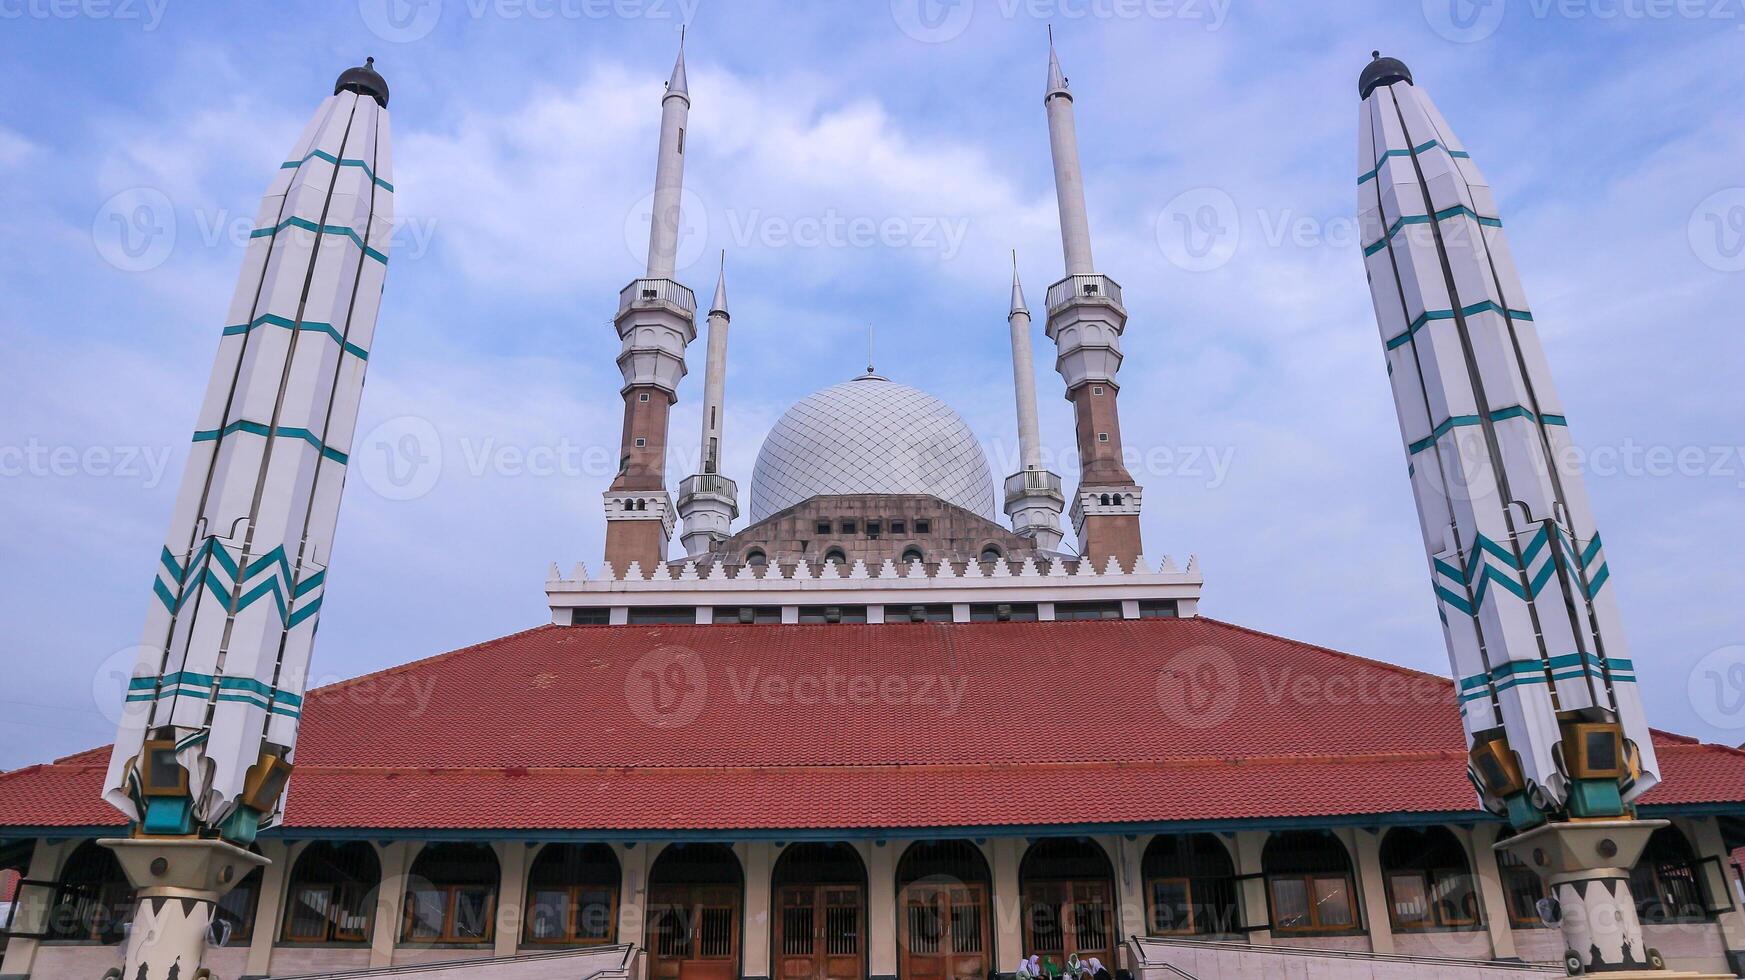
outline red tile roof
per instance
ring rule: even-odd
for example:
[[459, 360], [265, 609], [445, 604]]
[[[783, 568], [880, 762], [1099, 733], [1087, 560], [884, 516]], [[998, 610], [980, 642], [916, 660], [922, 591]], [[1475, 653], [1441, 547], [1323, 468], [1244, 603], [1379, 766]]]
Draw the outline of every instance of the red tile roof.
[[[1471, 811], [1475, 806], [1449, 681], [1203, 618], [1055, 623], [542, 627], [317, 690], [309, 695], [285, 824], [304, 828], [649, 830], [957, 827], [1206, 821]], [[0, 826], [96, 826], [119, 822], [98, 796], [107, 750], [0, 775]], [[1655, 804], [1745, 803], [1745, 753], [1657, 733], [1666, 781], [1643, 800]]]

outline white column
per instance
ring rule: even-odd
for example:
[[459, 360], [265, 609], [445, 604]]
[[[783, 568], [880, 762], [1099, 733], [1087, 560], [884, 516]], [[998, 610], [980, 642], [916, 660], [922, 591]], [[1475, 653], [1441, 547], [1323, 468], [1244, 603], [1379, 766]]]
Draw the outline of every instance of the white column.
[[1356, 877], [1361, 903], [1360, 912], [1364, 915], [1373, 952], [1391, 954], [1396, 950], [1379, 855], [1380, 830], [1355, 828], [1336, 832], [1351, 850], [1356, 872]]
[[991, 840], [983, 849], [990, 857], [992, 879], [991, 900], [994, 919], [994, 969], [998, 972], [1011, 972], [1022, 955], [1022, 899], [1019, 869], [1022, 850], [1028, 845], [1023, 838], [999, 837]]
[[898, 969], [897, 897], [895, 887], [895, 866], [901, 842], [880, 842], [861, 852], [867, 861], [868, 877], [867, 902], [868, 930], [868, 969], [870, 980], [887, 980], [896, 976]]
[[531, 848], [523, 841], [502, 841], [492, 845], [500, 864], [500, 878], [494, 939], [494, 955], [499, 957], [512, 956], [518, 951], [524, 920], [524, 905], [526, 897], [526, 875], [530, 859]]
[[1500, 960], [1520, 958], [1515, 946], [1511, 920], [1496, 855], [1492, 847], [1501, 828], [1496, 824], [1487, 823], [1473, 826], [1470, 830], [1455, 829], [1457, 834], [1468, 847], [1469, 859], [1474, 875], [1474, 884], [1492, 947], [1492, 955]]
[[1131, 841], [1126, 835], [1116, 835], [1100, 839], [1111, 853], [1116, 876], [1116, 886], [1118, 898], [1118, 917], [1115, 924], [1119, 966], [1131, 969], [1133, 964], [1125, 962], [1127, 954], [1125, 942], [1129, 936], [1147, 934], [1145, 892], [1142, 864], [1143, 854], [1153, 835], [1141, 835]]
[[745, 880], [745, 900], [743, 912], [743, 931], [741, 976], [747, 978], [767, 978], [771, 977], [770, 940], [771, 877], [776, 847], [769, 840], [738, 843], [734, 848], [742, 863]]
[[[45, 839], [38, 839], [23, 878], [38, 881], [57, 881], [62, 862], [77, 842], [73, 841], [50, 842]], [[5, 944], [3, 960], [0, 964], [5, 976], [30, 977], [40, 943], [35, 939], [13, 938]], [[23, 906], [15, 915], [14, 926], [34, 928], [46, 923], [47, 905], [50, 895], [41, 889], [31, 888], [28, 892], [21, 889], [16, 897], [19, 902], [39, 903], [41, 907]], [[35, 922], [19, 916], [28, 911], [41, 919]]]
[[646, 954], [643, 950], [646, 930], [647, 890], [648, 872], [654, 858], [664, 846], [664, 842], [638, 842], [634, 844], [614, 844], [621, 868], [619, 911], [618, 942], [636, 946], [639, 951], [631, 972], [631, 980], [641, 980], [646, 970]]
[[[1234, 850], [1236, 872], [1238, 876], [1260, 876], [1263, 872], [1262, 854], [1269, 834], [1265, 831], [1239, 831], [1236, 835]], [[1237, 899], [1241, 908], [1242, 924], [1247, 927], [1270, 922], [1265, 879], [1255, 877], [1239, 882]], [[1248, 942], [1257, 945], [1272, 945], [1272, 933], [1270, 928], [1247, 933]]]
[[377, 846], [382, 874], [372, 932], [370, 963], [372, 970], [392, 966], [395, 949], [399, 940], [408, 871], [414, 854], [423, 846], [421, 842], [396, 841]]
[[267, 839], [259, 842], [261, 852], [271, 863], [264, 867], [246, 968], [248, 975], [265, 977], [271, 974], [271, 959], [282, 921], [285, 895], [292, 859], [292, 849], [282, 841]]

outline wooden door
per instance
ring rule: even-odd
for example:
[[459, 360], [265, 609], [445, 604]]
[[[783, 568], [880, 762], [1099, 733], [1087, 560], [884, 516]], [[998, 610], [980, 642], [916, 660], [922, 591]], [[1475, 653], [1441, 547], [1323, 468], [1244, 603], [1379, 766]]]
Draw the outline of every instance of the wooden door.
[[1068, 956], [1075, 953], [1082, 959], [1097, 957], [1109, 968], [1114, 964], [1113, 905], [1109, 881], [1100, 880], [1033, 881], [1025, 886], [1024, 943], [1026, 952], [1063, 964]]
[[784, 885], [778, 889], [775, 945], [777, 980], [864, 980], [864, 891], [859, 885]]
[[738, 973], [740, 922], [740, 897], [738, 888], [715, 885], [669, 885], [650, 888], [647, 947], [650, 958], [649, 977], [653, 980], [736, 980]]
[[900, 902], [900, 970], [903, 980], [984, 980], [991, 967], [991, 947], [986, 885], [979, 883], [935, 884], [922, 882], [905, 886]]

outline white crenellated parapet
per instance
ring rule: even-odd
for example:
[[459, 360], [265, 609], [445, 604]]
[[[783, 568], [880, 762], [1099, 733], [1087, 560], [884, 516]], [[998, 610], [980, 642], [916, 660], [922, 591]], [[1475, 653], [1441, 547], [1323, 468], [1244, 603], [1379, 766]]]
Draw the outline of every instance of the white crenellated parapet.
[[691, 561], [664, 564], [648, 573], [635, 564], [621, 574], [607, 562], [591, 576], [580, 564], [571, 578], [549, 578], [544, 586], [555, 623], [570, 623], [570, 610], [688, 605], [711, 606], [911, 605], [1005, 603], [1048, 603], [1153, 599], [1175, 601], [1180, 617], [1195, 616], [1204, 580], [1196, 559], [1190, 556], [1184, 569], [1167, 556], [1154, 568], [1141, 556], [1127, 568], [1112, 556], [1100, 568], [1092, 561], [1055, 556], [1040, 563], [1031, 557], [1014, 567], [1008, 561], [898, 565], [887, 559], [875, 570], [858, 558], [846, 571], [830, 560], [815, 568], [803, 560], [792, 565], [728, 566], [717, 561], [704, 570]]

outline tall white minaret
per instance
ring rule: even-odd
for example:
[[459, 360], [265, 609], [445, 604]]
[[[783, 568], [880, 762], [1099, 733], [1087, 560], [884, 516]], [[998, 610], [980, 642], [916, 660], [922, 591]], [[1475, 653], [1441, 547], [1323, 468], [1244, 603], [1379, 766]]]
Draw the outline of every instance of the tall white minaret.
[[277, 820], [294, 756], [312, 648], [386, 272], [394, 212], [387, 84], [371, 63], [345, 71], [275, 172], [248, 242], [159, 562], [139, 657], [131, 677], [103, 793], [132, 823], [127, 839], [105, 840], [140, 895], [126, 950], [128, 978], [193, 977], [199, 970], [216, 901], [264, 859], [245, 850], [257, 833]]
[[696, 335], [694, 293], [673, 278], [682, 222], [681, 201], [689, 101], [682, 36], [679, 53], [663, 97], [646, 275], [622, 289], [614, 324], [623, 346], [617, 360], [624, 382], [621, 392], [625, 402], [619, 472], [603, 497], [607, 527], [605, 557], [619, 575], [627, 572], [634, 563], [644, 575], [664, 560], [676, 522], [674, 505], [664, 483], [670, 408], [676, 402], [679, 382], [686, 373], [685, 350]]
[[1008, 317], [1013, 359], [1014, 383], [1020, 455], [1020, 470], [1005, 480], [1005, 510], [1016, 533], [1033, 538], [1044, 551], [1058, 551], [1063, 537], [1059, 519], [1065, 506], [1060, 477], [1042, 466], [1031, 337], [1031, 317], [1025, 303], [1014, 253], [1011, 303]]
[[1438, 608], [1460, 696], [1471, 774], [1486, 807], [1508, 818], [1518, 832], [1504, 845], [1544, 875], [1561, 907], [1563, 938], [1585, 972], [1612, 972], [1651, 965], [1627, 874], [1659, 821], [1636, 820], [1633, 802], [1660, 779], [1603, 550], [1579, 470], [1570, 465], [1568, 426], [1488, 181], [1403, 62], [1377, 54], [1360, 76], [1358, 209], [1367, 271]]
[[736, 483], [720, 474], [721, 443], [727, 348], [730, 319], [727, 302], [723, 253], [714, 299], [708, 315], [705, 377], [701, 426], [700, 472], [681, 481], [678, 510], [684, 529], [680, 538], [688, 556], [704, 555], [715, 544], [729, 537], [732, 522], [738, 515]]
[[1052, 31], [1050, 27], [1049, 67], [1045, 100], [1066, 272], [1069, 276], [1094, 274], [1094, 269], [1082, 171], [1079, 158], [1072, 96], [1052, 42]]
[[1047, 316], [1046, 333], [1057, 345], [1056, 367], [1066, 384], [1066, 396], [1073, 404], [1082, 475], [1070, 509], [1081, 555], [1101, 568], [1112, 559], [1131, 569], [1142, 551], [1139, 518], [1142, 491], [1124, 466], [1118, 410], [1116, 377], [1122, 358], [1119, 342], [1127, 320], [1119, 284], [1094, 270], [1073, 111], [1073, 96], [1054, 49], [1050, 32], [1048, 75], [1045, 102], [1058, 203], [1066, 277], [1050, 286], [1046, 298]]
[[686, 129], [690, 104], [685, 66], [683, 28], [680, 49], [662, 101], [662, 112], [655, 184], [652, 201], [650, 237], [648, 252], [646, 277], [650, 279], [671, 279], [675, 272], [675, 264], [682, 223], [681, 207]]

